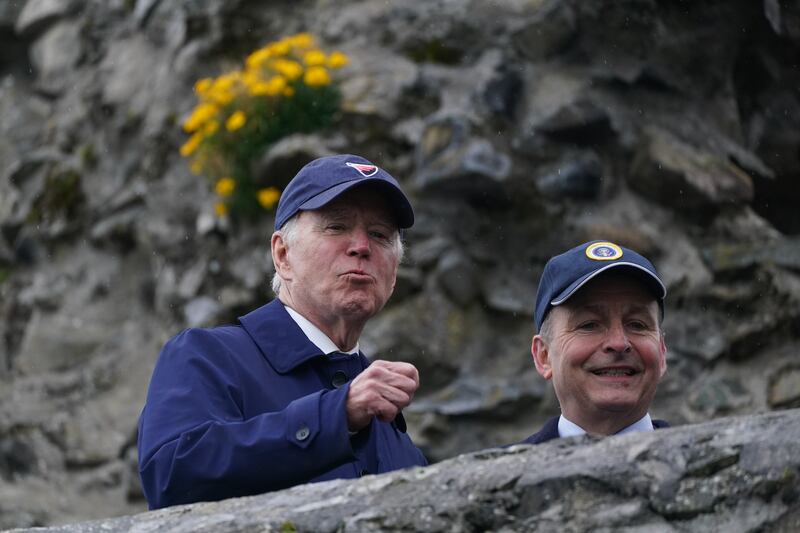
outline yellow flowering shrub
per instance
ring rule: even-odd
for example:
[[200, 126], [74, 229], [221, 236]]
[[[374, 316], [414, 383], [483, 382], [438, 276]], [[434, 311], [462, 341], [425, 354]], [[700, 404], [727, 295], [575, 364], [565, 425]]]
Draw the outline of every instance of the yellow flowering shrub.
[[340, 52], [327, 53], [318, 47], [313, 36], [307, 33], [301, 33], [272, 42], [248, 55], [242, 68], [213, 78], [200, 79], [193, 87], [198, 103], [183, 123], [183, 129], [190, 136], [180, 148], [180, 154], [190, 159], [192, 173], [205, 175], [210, 181], [216, 196], [214, 211], [220, 217], [233, 213], [248, 216], [274, 209], [282, 193], [266, 176], [266, 181], [258, 181], [251, 173], [252, 163], [273, 143], [288, 134], [318, 130], [328, 125], [339, 108], [340, 96], [334, 72], [347, 64], [348, 57]]

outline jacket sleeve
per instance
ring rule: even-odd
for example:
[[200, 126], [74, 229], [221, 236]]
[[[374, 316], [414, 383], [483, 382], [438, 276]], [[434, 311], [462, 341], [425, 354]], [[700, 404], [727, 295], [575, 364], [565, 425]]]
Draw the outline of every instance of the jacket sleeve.
[[246, 420], [243, 416], [240, 374], [245, 370], [233, 362], [227, 351], [231, 349], [207, 330], [187, 330], [170, 341], [163, 349], [153, 374], [146, 403], [139, 421], [139, 468], [144, 492], [151, 509], [184, 503], [215, 500], [276, 490], [305, 482], [343, 463], [353, 460], [354, 455], [347, 430], [345, 405], [349, 384], [335, 390], [322, 390], [298, 398], [279, 411], [262, 413]]

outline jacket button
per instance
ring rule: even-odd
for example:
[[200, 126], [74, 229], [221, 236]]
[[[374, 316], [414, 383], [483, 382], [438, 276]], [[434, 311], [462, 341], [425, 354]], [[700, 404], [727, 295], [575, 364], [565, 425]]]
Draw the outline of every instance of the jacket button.
[[346, 373], [338, 369], [333, 375], [332, 380], [332, 384], [335, 388], [339, 388], [343, 385], [348, 381], [348, 377]]
[[295, 435], [295, 436], [298, 441], [302, 441], [309, 437], [310, 432], [309, 428], [306, 426], [301, 427], [303, 428], [298, 429]]

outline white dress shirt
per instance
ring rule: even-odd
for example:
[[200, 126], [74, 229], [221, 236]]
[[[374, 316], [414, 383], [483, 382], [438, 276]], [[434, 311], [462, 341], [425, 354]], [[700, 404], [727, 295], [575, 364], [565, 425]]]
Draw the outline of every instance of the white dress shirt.
[[334, 352], [354, 354], [359, 352], [359, 346], [357, 342], [353, 349], [346, 351], [340, 350], [332, 340], [316, 326], [311, 322], [296, 311], [285, 305], [283, 305], [290, 316], [297, 324], [310, 341], [320, 349], [326, 355]]
[[[570, 421], [562, 414], [559, 418], [558, 425], [558, 430], [560, 438], [583, 435], [587, 432], [576, 424]], [[615, 433], [617, 435], [635, 432], [643, 432], [654, 431], [654, 429], [650, 415], [648, 413], [636, 422]]]

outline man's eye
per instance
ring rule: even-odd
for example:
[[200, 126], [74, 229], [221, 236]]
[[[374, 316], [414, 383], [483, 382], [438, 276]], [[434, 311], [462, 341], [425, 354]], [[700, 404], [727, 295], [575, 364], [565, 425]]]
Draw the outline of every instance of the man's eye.
[[337, 223], [331, 223], [333, 224], [328, 224], [326, 227], [327, 230], [334, 231], [341, 231], [345, 229], [345, 225]]
[[578, 329], [585, 331], [592, 331], [596, 330], [599, 326], [597, 322], [591, 321], [590, 322], [586, 322], [582, 323], [578, 326]]
[[372, 237], [383, 240], [387, 240], [388, 238], [387, 234], [384, 233], [380, 231], [373, 230], [370, 233]]
[[632, 329], [636, 331], [642, 331], [648, 329], [648, 327], [646, 323], [639, 321], [631, 321], [628, 326]]

